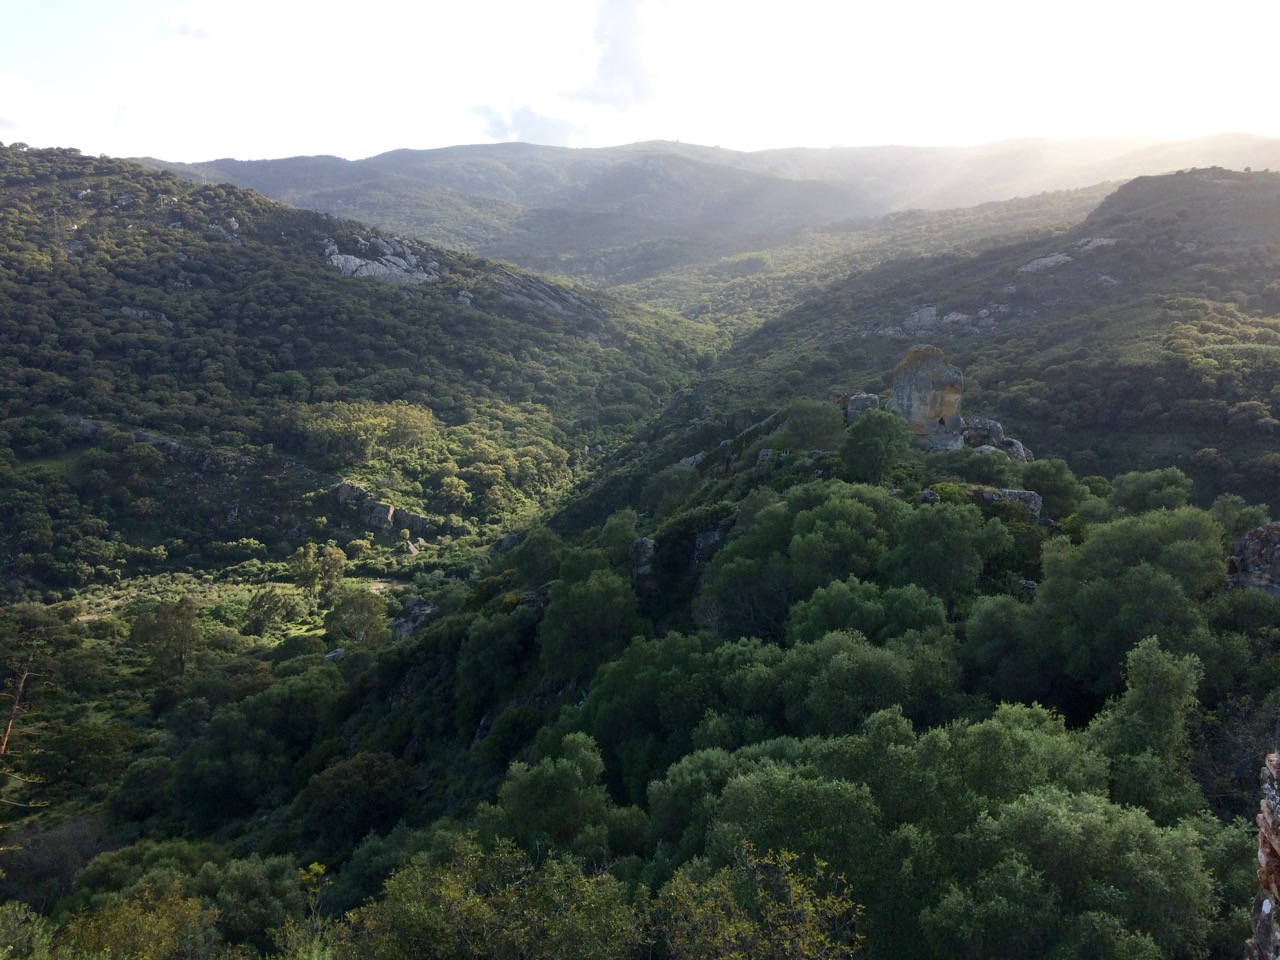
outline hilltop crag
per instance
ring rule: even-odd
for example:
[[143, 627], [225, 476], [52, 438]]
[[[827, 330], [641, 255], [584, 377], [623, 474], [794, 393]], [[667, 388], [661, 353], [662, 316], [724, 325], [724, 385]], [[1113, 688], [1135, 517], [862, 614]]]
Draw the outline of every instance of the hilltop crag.
[[962, 371], [946, 362], [943, 351], [931, 345], [913, 347], [894, 371], [891, 395], [884, 407], [899, 414], [919, 437], [928, 442], [931, 449], [954, 449], [963, 445], [963, 423], [960, 412], [964, 381]]

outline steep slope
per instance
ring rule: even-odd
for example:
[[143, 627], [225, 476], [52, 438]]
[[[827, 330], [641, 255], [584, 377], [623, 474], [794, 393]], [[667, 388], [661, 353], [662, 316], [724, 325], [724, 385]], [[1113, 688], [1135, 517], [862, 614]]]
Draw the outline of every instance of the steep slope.
[[834, 389], [884, 389], [882, 374], [911, 343], [927, 341], [946, 348], [970, 371], [966, 410], [998, 415], [1017, 430], [1043, 438], [1041, 453], [1068, 457], [1079, 472], [1108, 474], [1157, 462], [1175, 463], [1195, 475], [1205, 496], [1227, 490], [1280, 503], [1280, 487], [1269, 460], [1276, 422], [1275, 367], [1280, 333], [1276, 277], [1280, 269], [1280, 175], [1212, 169], [1135, 180], [1118, 190], [1072, 230], [974, 254], [887, 262], [837, 282], [745, 340], [704, 390], [744, 398], [765, 383], [820, 381]]
[[[707, 327], [551, 284], [523, 273], [314, 213], [296, 211], [237, 188], [196, 185], [123, 162], [81, 156], [75, 151], [0, 151], [0, 346], [0, 416], [6, 446], [18, 454], [5, 465], [3, 563], [9, 588], [85, 582], [164, 548], [200, 556], [210, 544], [255, 539], [282, 550], [306, 530], [305, 514], [326, 513], [322, 501], [306, 508], [298, 494], [348, 479], [405, 512], [416, 535], [449, 539], [493, 531], [537, 509], [587, 466], [583, 446], [609, 445], [658, 408], [694, 367]], [[171, 468], [183, 462], [207, 469], [198, 496], [183, 496]], [[348, 518], [356, 532], [391, 523], [367, 514]], [[117, 497], [98, 496], [114, 482], [124, 489]], [[273, 494], [267, 476], [291, 489]]]

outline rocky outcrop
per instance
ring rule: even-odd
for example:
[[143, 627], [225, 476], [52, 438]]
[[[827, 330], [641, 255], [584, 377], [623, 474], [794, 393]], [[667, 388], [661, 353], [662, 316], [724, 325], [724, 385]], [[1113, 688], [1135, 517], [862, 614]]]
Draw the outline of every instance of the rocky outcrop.
[[998, 421], [988, 418], [976, 417], [963, 419], [963, 437], [966, 444], [974, 447], [980, 452], [1002, 452], [1011, 459], [1027, 463], [1035, 458], [1023, 445], [1020, 441], [1005, 436], [1002, 424]]
[[1253, 937], [1246, 944], [1246, 960], [1280, 960], [1280, 930], [1277, 926], [1276, 911], [1280, 904], [1280, 783], [1280, 758], [1274, 752], [1267, 756], [1261, 772], [1262, 800], [1256, 821], [1259, 829], [1257, 878], [1259, 887], [1254, 899], [1251, 915]]
[[979, 488], [972, 491], [973, 500], [980, 505], [990, 505], [1002, 502], [1016, 503], [1025, 509], [1030, 521], [1035, 522], [1039, 520], [1043, 504], [1043, 497], [1036, 491], [1012, 489]]
[[408, 604], [390, 624], [390, 630], [396, 640], [401, 641], [408, 639], [417, 629], [435, 616], [440, 611], [438, 606], [424, 599], [419, 598]]
[[326, 241], [324, 254], [330, 264], [335, 267], [345, 276], [368, 277], [404, 286], [412, 286], [439, 281], [438, 262], [432, 261], [423, 264], [409, 243], [395, 238], [366, 238], [355, 236], [345, 243], [349, 249], [355, 249], [355, 253], [341, 251], [338, 244], [332, 240]]
[[1054, 253], [1031, 260], [1018, 267], [1018, 273], [1040, 273], [1073, 262], [1073, 258], [1064, 253]]
[[963, 443], [960, 409], [963, 391], [963, 375], [959, 369], [946, 362], [944, 354], [938, 347], [922, 345], [911, 349], [893, 373], [892, 393], [884, 408], [897, 412], [930, 448], [936, 450], [959, 448]]
[[841, 409], [846, 424], [851, 424], [861, 417], [867, 410], [879, 409], [879, 399], [875, 394], [863, 392], [856, 393], [833, 393], [830, 399]]
[[1003, 427], [1000, 422], [989, 418], [976, 417], [964, 419], [963, 428], [964, 438], [967, 444], [975, 447], [979, 446], [988, 445], [998, 448], [1005, 439]]
[[1274, 522], [1252, 529], [1234, 543], [1228, 558], [1228, 586], [1232, 588], [1252, 587], [1264, 590], [1280, 597], [1280, 522]]
[[[604, 320], [608, 315], [604, 308], [590, 297], [573, 290], [557, 286], [530, 276], [526, 276], [504, 267], [496, 265], [491, 270], [489, 276], [495, 288], [508, 302], [562, 316], [576, 316]], [[606, 348], [612, 347], [607, 337], [599, 333], [588, 333], [585, 338], [597, 345]]]
[[517, 599], [517, 605], [530, 608], [540, 613], [549, 605], [556, 580], [544, 584], [531, 593], [522, 596]]
[[777, 412], [760, 421], [741, 428], [740, 417], [735, 417], [726, 425], [731, 429], [740, 429], [739, 433], [731, 439], [721, 441], [717, 447], [709, 451], [702, 451], [678, 461], [677, 466], [698, 469], [700, 473], [710, 472], [712, 476], [729, 475], [741, 454], [758, 439], [772, 430], [776, 426]]
[[367, 489], [349, 481], [343, 481], [333, 490], [339, 505], [350, 505], [356, 510], [363, 525], [369, 529], [385, 532], [397, 527], [409, 530], [413, 536], [426, 536], [434, 534], [436, 526], [432, 521], [425, 517], [378, 500]]

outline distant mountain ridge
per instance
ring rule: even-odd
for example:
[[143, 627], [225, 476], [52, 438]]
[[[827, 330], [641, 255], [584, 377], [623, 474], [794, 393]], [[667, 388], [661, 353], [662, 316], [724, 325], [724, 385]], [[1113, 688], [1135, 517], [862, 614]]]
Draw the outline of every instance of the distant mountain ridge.
[[536, 269], [589, 278], [607, 284], [636, 282], [669, 270], [782, 243], [798, 231], [861, 223], [898, 209], [949, 209], [1195, 167], [1280, 168], [1280, 141], [1239, 133], [1192, 140], [1017, 140], [960, 148], [899, 147], [801, 148], [747, 152], [656, 140], [609, 148], [576, 149], [521, 143], [457, 146], [428, 150], [401, 149], [353, 162], [330, 156], [251, 161], [221, 159], [192, 165], [143, 160], [190, 178], [213, 179], [247, 187], [292, 205], [365, 221], [396, 231]]

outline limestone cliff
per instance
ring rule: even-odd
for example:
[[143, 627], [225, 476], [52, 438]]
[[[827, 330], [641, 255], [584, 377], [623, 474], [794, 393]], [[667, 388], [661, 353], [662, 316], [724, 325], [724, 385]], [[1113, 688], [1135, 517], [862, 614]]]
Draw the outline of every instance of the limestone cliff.
[[963, 389], [963, 375], [960, 370], [946, 361], [942, 349], [929, 345], [921, 345], [912, 348], [894, 371], [891, 395], [884, 408], [897, 412], [918, 436], [927, 441], [932, 449], [959, 448], [963, 443], [963, 423], [960, 412]]

